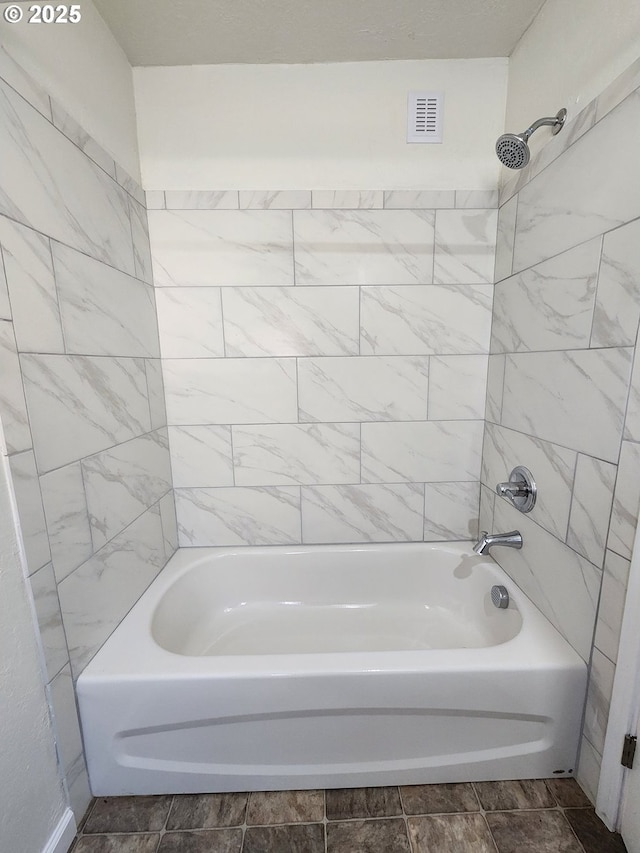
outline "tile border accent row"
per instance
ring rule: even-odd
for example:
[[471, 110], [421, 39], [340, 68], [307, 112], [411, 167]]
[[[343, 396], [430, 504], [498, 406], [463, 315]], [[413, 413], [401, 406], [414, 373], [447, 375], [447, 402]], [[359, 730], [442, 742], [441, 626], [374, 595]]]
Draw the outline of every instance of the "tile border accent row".
[[200, 190], [196, 191], [160, 189], [145, 191], [147, 210], [299, 210], [306, 209], [329, 210], [436, 209], [494, 209], [498, 207], [498, 191], [494, 189], [462, 190], [266, 190]]

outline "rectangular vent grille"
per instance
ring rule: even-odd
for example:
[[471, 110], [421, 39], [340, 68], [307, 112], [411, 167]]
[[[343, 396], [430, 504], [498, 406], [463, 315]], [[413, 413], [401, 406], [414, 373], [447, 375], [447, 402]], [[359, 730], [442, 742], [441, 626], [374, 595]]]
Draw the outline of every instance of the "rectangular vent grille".
[[407, 143], [442, 143], [443, 135], [442, 131], [443, 121], [443, 94], [431, 92], [410, 92], [408, 98], [408, 120]]

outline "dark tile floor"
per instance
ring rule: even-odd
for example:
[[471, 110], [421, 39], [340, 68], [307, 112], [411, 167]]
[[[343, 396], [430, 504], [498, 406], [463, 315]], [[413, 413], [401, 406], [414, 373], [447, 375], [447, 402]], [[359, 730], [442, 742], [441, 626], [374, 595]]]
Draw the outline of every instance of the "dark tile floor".
[[620, 836], [608, 832], [573, 779], [540, 780], [328, 790], [107, 798], [94, 800], [73, 846], [72, 853], [625, 853]]

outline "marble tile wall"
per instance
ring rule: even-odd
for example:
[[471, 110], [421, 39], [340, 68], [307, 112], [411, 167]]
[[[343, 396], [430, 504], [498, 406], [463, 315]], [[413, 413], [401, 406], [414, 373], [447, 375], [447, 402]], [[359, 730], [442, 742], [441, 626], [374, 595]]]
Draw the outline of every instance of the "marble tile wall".
[[[578, 779], [595, 802], [615, 667], [627, 579], [640, 502], [640, 433], [638, 426], [640, 375], [637, 341], [640, 312], [640, 166], [633, 154], [640, 129], [640, 61], [596, 100], [541, 152], [529, 169], [509, 179], [502, 191], [498, 222], [494, 308], [488, 381], [481, 493], [481, 527], [496, 530], [521, 529], [525, 544], [521, 552], [496, 549], [493, 556], [528, 594], [591, 667]], [[530, 515], [523, 516], [492, 491], [517, 463], [531, 468], [539, 488], [539, 501]]]
[[60, 763], [72, 807], [80, 819], [90, 797], [72, 681], [174, 552], [177, 539], [157, 324], [144, 194], [98, 145], [0, 49], [0, 133], [3, 155], [2, 183], [0, 187], [0, 411], [46, 665], [47, 690], [53, 714]]
[[182, 546], [451, 540], [473, 538], [477, 531], [480, 467], [493, 290], [497, 192], [221, 192], [148, 191], [151, 247], [179, 535]]

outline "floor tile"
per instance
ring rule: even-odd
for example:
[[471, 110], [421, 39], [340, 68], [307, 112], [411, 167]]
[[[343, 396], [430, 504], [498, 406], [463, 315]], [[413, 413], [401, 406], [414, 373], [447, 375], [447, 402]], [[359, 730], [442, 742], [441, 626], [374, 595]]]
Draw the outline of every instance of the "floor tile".
[[568, 808], [574, 808], [591, 807], [592, 804], [584, 792], [575, 779], [571, 778], [547, 779], [546, 782], [547, 786], [554, 796], [557, 802], [561, 807]]
[[587, 853], [625, 853], [626, 848], [620, 834], [609, 832], [602, 821], [598, 818], [593, 809], [569, 809], [564, 813]]
[[552, 810], [538, 810], [534, 811], [488, 813], [486, 817], [498, 849], [499, 853], [583, 853], [581, 846], [575, 837], [568, 823], [560, 811]]
[[408, 823], [409, 834], [414, 853], [464, 853], [495, 853], [495, 848], [484, 818], [479, 814], [455, 814], [409, 818]]
[[156, 853], [160, 836], [156, 834], [123, 834], [121, 835], [106, 835], [84, 836], [80, 838], [72, 849], [72, 853]]
[[398, 787], [376, 787], [326, 790], [326, 812], [328, 820], [342, 820], [356, 818], [369, 818], [397, 816], [402, 814], [399, 792]]
[[295, 825], [264, 827], [248, 827], [245, 834], [243, 853], [325, 853], [324, 828], [322, 824], [300, 824]]
[[132, 796], [128, 797], [118, 797], [98, 798], [84, 827], [83, 833], [148, 832], [161, 830], [164, 826], [172, 800], [172, 796]]
[[221, 827], [238, 826], [244, 823], [248, 797], [248, 793], [224, 793], [220, 794], [190, 795], [175, 796], [167, 823], [167, 830], [186, 829], [195, 829]]
[[404, 820], [400, 818], [377, 820], [362, 820], [331, 823], [327, 825], [327, 853], [378, 853], [411, 853]]
[[324, 817], [324, 792], [320, 790], [303, 791], [254, 792], [250, 794], [246, 820], [248, 825], [268, 825], [277, 824], [321, 821]]
[[479, 804], [472, 785], [467, 783], [459, 784], [439, 784], [404, 786], [400, 787], [400, 793], [405, 813], [411, 815], [468, 812], [479, 811]]
[[174, 832], [168, 832], [163, 836], [157, 853], [240, 853], [242, 845], [242, 829], [226, 829]]
[[534, 809], [555, 807], [555, 800], [546, 785], [544, 780], [524, 780], [520, 781], [506, 781], [473, 783], [482, 806], [486, 811], [520, 809]]

